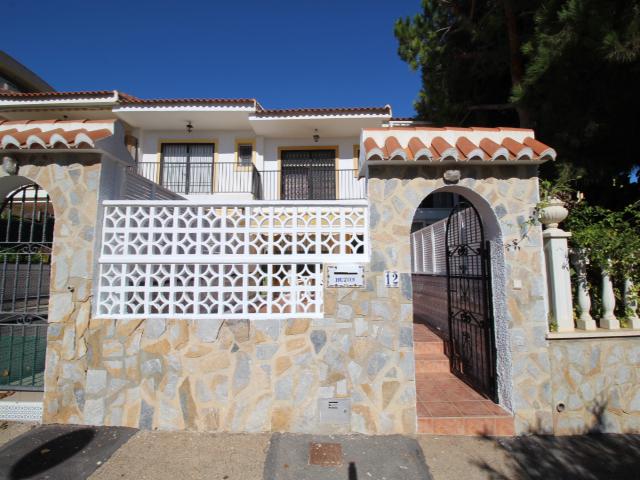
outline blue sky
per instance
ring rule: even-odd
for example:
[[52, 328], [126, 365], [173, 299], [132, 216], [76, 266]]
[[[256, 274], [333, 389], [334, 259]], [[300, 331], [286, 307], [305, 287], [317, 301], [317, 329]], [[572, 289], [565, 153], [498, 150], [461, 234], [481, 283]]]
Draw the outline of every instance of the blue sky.
[[143, 98], [174, 97], [256, 97], [266, 108], [392, 105], [394, 116], [413, 116], [412, 104], [420, 87], [419, 75], [398, 58], [393, 26], [395, 18], [416, 14], [420, 8], [420, 0], [234, 0], [215, 1], [195, 0], [120, 1], [70, 0], [3, 0], [3, 18], [12, 20], [3, 23], [1, 48], [37, 73], [59, 90], [117, 89]]

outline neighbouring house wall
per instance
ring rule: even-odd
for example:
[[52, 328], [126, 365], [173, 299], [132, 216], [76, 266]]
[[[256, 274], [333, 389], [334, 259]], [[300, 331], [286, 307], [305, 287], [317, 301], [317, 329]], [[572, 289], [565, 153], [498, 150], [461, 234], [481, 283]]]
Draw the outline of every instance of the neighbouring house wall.
[[[584, 433], [595, 426], [602, 431], [617, 433], [640, 433], [640, 343], [637, 337], [619, 338], [578, 339], [558, 339], [550, 342], [550, 349], [554, 432], [558, 434], [579, 434]], [[594, 414], [599, 407], [603, 410], [600, 416]], [[558, 411], [558, 404], [564, 404], [564, 410]]]

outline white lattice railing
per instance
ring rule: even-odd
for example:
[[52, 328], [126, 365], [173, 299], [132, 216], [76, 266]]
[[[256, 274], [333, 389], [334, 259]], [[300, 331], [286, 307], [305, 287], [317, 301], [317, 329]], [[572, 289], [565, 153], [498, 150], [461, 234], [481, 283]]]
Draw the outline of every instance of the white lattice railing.
[[103, 221], [97, 311], [98, 316], [112, 318], [168, 317], [177, 318], [242, 318], [309, 317], [322, 315], [322, 263], [367, 262], [368, 254], [366, 201], [343, 202], [339, 204], [326, 202], [279, 202], [275, 204], [259, 202], [243, 205], [215, 205], [186, 202], [147, 202], [105, 201]]
[[447, 218], [423, 228], [411, 234], [412, 272], [416, 273], [440, 275], [446, 273], [446, 263], [445, 242]]

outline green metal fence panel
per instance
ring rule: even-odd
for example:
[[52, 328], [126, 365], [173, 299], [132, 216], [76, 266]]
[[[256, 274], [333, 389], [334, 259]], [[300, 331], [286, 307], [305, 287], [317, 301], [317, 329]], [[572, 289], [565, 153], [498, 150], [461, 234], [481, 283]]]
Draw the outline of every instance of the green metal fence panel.
[[47, 337], [47, 324], [43, 322], [28, 324], [0, 324], [0, 390], [29, 390], [42, 391], [44, 387], [44, 377]]

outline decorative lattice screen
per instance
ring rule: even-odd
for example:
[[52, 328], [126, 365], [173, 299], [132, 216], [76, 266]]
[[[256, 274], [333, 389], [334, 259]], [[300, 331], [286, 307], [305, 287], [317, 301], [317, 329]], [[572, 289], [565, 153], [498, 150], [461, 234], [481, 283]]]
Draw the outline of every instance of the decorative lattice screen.
[[446, 260], [445, 243], [447, 218], [421, 229], [411, 234], [412, 268], [413, 273], [440, 275], [446, 274]]
[[288, 204], [284, 205], [255, 204], [242, 206], [216, 205], [200, 205], [184, 202], [144, 202], [134, 205], [119, 201], [104, 202], [104, 209], [97, 316], [113, 318], [169, 317], [176, 318], [242, 318], [309, 317], [322, 315], [322, 263], [368, 261], [367, 228], [367, 206], [362, 202], [337, 205], [315, 203], [311, 205]]

